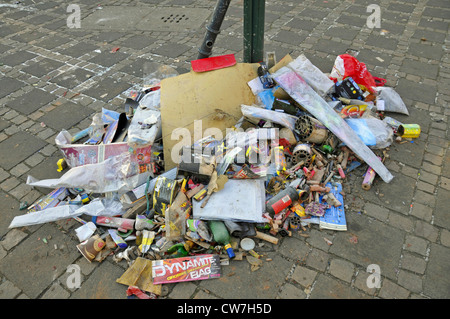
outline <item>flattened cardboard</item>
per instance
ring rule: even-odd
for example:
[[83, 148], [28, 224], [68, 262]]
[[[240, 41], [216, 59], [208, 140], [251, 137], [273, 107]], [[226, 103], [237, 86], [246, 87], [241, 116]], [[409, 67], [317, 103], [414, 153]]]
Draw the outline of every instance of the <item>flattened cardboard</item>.
[[125, 272], [121, 277], [116, 280], [117, 283], [126, 285], [131, 286], [135, 286], [144, 291], [153, 293], [157, 295], [161, 295], [162, 287], [158, 284], [153, 284], [152, 273], [152, 261], [141, 257], [138, 257], [133, 263]]
[[[161, 106], [162, 134], [165, 158], [165, 167], [166, 171], [177, 166], [179, 159], [177, 152], [183, 146], [190, 146], [194, 142], [209, 134], [205, 134], [205, 130], [209, 128], [217, 128], [222, 131], [223, 137], [225, 137], [226, 129], [233, 127], [242, 116], [240, 104], [252, 105], [257, 100], [246, 82], [256, 78], [259, 64], [237, 63], [236, 65], [212, 71], [197, 73], [193, 71], [175, 77], [167, 78], [161, 81]], [[172, 131], [181, 128], [186, 128], [190, 133], [190, 139], [182, 136], [177, 139], [176, 130], [172, 139]], [[196, 120], [201, 120], [201, 128], [196, 128], [198, 132], [194, 137], [194, 124]]]

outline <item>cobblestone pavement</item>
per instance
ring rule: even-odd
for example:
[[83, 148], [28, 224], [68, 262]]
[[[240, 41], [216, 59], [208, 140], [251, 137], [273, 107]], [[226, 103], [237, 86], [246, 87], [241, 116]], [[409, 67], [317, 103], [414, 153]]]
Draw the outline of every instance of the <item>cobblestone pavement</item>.
[[[337, 55], [350, 51], [366, 64], [373, 75], [387, 79], [387, 85], [395, 88], [409, 108], [410, 116], [390, 114], [404, 123], [419, 123], [422, 129], [421, 136], [410, 143], [391, 145], [386, 166], [396, 176], [389, 185], [378, 179], [370, 191], [361, 190], [363, 169], [351, 173], [345, 185], [348, 231], [342, 232], [309, 229], [307, 238], [296, 234], [281, 239], [278, 245], [266, 244], [256, 250], [273, 261], [265, 261], [259, 270], [252, 272], [247, 261], [234, 261], [224, 267], [221, 279], [169, 285], [161, 298], [178, 299], [265, 298], [269, 299], [364, 298], [450, 298], [450, 159], [448, 131], [450, 79], [449, 42], [450, 2], [446, 0], [406, 0], [402, 1], [370, 0], [287, 1], [266, 1], [265, 32], [265, 51], [274, 51], [279, 59], [289, 52], [294, 58], [303, 53], [324, 72], [330, 72]], [[63, 128], [73, 133], [90, 126], [92, 115], [104, 107], [122, 111], [127, 90], [141, 83], [144, 63], [151, 61], [173, 66], [180, 74], [190, 71], [190, 61], [196, 58], [205, 32], [206, 19], [210, 18], [216, 2], [211, 0], [74, 1], [81, 9], [81, 28], [67, 28], [67, 3], [59, 0], [25, 0], [20, 2], [4, 0], [0, 6], [0, 240], [0, 299], [29, 299], [126, 298], [126, 287], [115, 282], [127, 268], [126, 262], [115, 263], [110, 256], [101, 263], [88, 263], [76, 249], [77, 239], [74, 232], [79, 222], [68, 220], [29, 227], [7, 229], [13, 217], [21, 214], [19, 203], [25, 201], [30, 203], [47, 193], [48, 189], [33, 189], [25, 183], [28, 175], [41, 179], [57, 178], [56, 161], [61, 157], [53, 139]], [[214, 55], [233, 53], [240, 62], [243, 56], [243, 0], [233, 0], [213, 50]], [[82, 280], [80, 289], [71, 289], [66, 285], [67, 267], [72, 264], [81, 266]], [[381, 27], [372, 29], [366, 26], [369, 4], [378, 4], [381, 9]], [[380, 266], [381, 280], [379, 288], [369, 288], [367, 267], [372, 264]], [[179, 21], [164, 21], [159, 15], [168, 13], [179, 14]], [[120, 47], [119, 51], [111, 53], [114, 47]]]

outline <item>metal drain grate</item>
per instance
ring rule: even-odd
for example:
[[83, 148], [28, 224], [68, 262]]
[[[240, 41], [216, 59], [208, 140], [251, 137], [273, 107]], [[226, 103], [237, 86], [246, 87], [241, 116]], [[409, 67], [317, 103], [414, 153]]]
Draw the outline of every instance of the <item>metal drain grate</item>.
[[156, 31], [182, 31], [199, 30], [213, 12], [204, 8], [184, 8], [162, 7], [137, 7], [115, 6], [106, 6], [101, 10], [96, 10], [81, 21], [81, 27], [86, 29], [109, 30], [125, 30]]
[[189, 16], [188, 18], [185, 14], [180, 15], [178, 14], [170, 14], [169, 16], [165, 17], [161, 17], [161, 20], [165, 23], [178, 23], [189, 20]]

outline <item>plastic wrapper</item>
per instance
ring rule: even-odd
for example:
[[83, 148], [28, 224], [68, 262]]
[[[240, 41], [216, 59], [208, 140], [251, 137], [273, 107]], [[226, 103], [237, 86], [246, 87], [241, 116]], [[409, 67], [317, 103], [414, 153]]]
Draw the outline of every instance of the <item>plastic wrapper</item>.
[[143, 96], [141, 100], [139, 102], [140, 107], [146, 109], [160, 110], [160, 90], [156, 90], [150, 92]]
[[172, 67], [155, 62], [147, 62], [149, 63], [144, 63], [143, 68], [143, 87], [151, 87], [158, 86], [163, 79], [179, 75], [179, 73]]
[[319, 95], [324, 96], [331, 91], [334, 87], [334, 82], [327, 77], [323, 72], [310, 62], [305, 55], [301, 54], [300, 56], [293, 61], [289, 63], [288, 67], [295, 71], [298, 74], [316, 91]]
[[358, 85], [366, 88], [369, 92], [373, 93], [376, 85], [375, 80], [368, 70], [365, 64], [359, 61], [354, 57], [348, 54], [343, 54], [336, 57], [334, 65], [330, 74], [330, 78], [334, 81], [340, 82], [350, 76]]
[[332, 132], [336, 137], [347, 145], [356, 155], [362, 159], [377, 172], [380, 177], [387, 183], [391, 181], [393, 177], [389, 171], [370, 149], [363, 142], [355, 133], [351, 128], [329, 105], [326, 101], [322, 98], [297, 74], [289, 68], [283, 67], [273, 75], [275, 80], [289, 95], [301, 105]]
[[86, 240], [92, 236], [96, 230], [97, 229], [96, 225], [92, 222], [89, 222], [75, 229], [76, 234], [80, 242], [82, 242]]
[[122, 154], [108, 158], [104, 162], [95, 164], [88, 164], [83, 166], [73, 167], [62, 176], [57, 179], [38, 180], [28, 175], [27, 184], [31, 186], [49, 188], [65, 187], [70, 188], [81, 188], [89, 192], [99, 193], [116, 192], [125, 192], [130, 190], [141, 184], [148, 176], [149, 172], [139, 174], [138, 167], [131, 162], [129, 153], [122, 153]]
[[[400, 96], [393, 88], [389, 87], [376, 87], [375, 90], [378, 94], [376, 99], [378, 111], [382, 111], [393, 112], [402, 114], [409, 115], [409, 112], [405, 104]], [[379, 108], [380, 100], [384, 101], [384, 107], [381, 109]]]
[[383, 120], [383, 122], [384, 122], [390, 126], [392, 128], [397, 131], [400, 125], [404, 124], [403, 123], [391, 117], [386, 116]]
[[166, 235], [167, 239], [172, 240], [183, 237], [186, 232], [186, 216], [189, 215], [192, 208], [191, 204], [184, 192], [179, 192], [175, 199], [165, 213], [165, 225]]
[[157, 110], [149, 109], [145, 109], [138, 107], [135, 112], [133, 116], [130, 124], [128, 128], [128, 137], [127, 142], [130, 146], [135, 147], [142, 147], [147, 146], [153, 144], [156, 138], [161, 136], [161, 113]]
[[383, 121], [373, 117], [368, 118], [350, 119], [346, 119], [347, 124], [351, 127], [366, 145], [373, 149], [382, 149], [390, 146], [393, 141], [393, 130], [388, 124]]
[[262, 104], [263, 106], [264, 104], [264, 108], [269, 110], [272, 109], [272, 106], [275, 99], [273, 92], [271, 89], [269, 89], [261, 92], [257, 95]]
[[66, 219], [77, 217], [83, 215], [83, 214], [91, 216], [114, 216], [124, 214], [121, 203], [115, 200], [109, 199], [101, 199], [97, 198], [90, 203], [85, 205], [79, 205], [63, 204], [43, 210], [29, 213], [14, 217], [14, 218], [8, 228], [12, 228], [35, 225]]
[[245, 105], [241, 105], [241, 110], [243, 115], [248, 118], [252, 119], [264, 120], [279, 124], [290, 129], [294, 132], [297, 117], [281, 112], [267, 110], [261, 107]]

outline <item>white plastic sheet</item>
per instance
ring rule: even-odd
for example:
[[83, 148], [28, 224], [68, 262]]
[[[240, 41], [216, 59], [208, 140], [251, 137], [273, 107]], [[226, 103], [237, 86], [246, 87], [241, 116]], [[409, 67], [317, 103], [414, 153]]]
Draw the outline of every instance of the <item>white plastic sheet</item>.
[[235, 180], [230, 179], [226, 183], [223, 189], [217, 192], [212, 194], [204, 208], [201, 208], [203, 201], [193, 201], [193, 219], [216, 220], [229, 220], [239, 222], [253, 222], [255, 223], [266, 222], [266, 219], [262, 216], [265, 210], [265, 185], [263, 179]]
[[14, 217], [8, 228], [12, 228], [36, 225], [80, 216], [84, 214], [91, 216], [113, 216], [122, 215], [124, 212], [122, 205], [119, 201], [111, 199], [102, 199], [98, 198], [85, 205], [73, 205], [69, 204], [65, 205], [61, 205], [43, 210], [29, 213]]
[[331, 131], [334, 135], [348, 146], [353, 152], [367, 163], [371, 167], [372, 167], [383, 180], [388, 183], [393, 179], [393, 175], [389, 171], [377, 157], [363, 142], [344, 120], [332, 109], [326, 101], [322, 98], [306, 83], [304, 79], [288, 67], [283, 67], [272, 76], [278, 84], [295, 100]]
[[286, 113], [269, 110], [260, 107], [254, 106], [245, 105], [241, 105], [241, 110], [243, 115], [248, 118], [253, 119], [265, 120], [268, 121], [279, 124], [292, 130], [296, 129], [295, 128], [295, 124], [297, 117], [290, 115]]
[[375, 90], [378, 94], [377, 99], [377, 106], [380, 104], [379, 101], [384, 101], [384, 105], [383, 109], [377, 109], [381, 111], [393, 112], [402, 114], [409, 115], [409, 112], [405, 104], [400, 96], [393, 88], [389, 87], [376, 87]]

